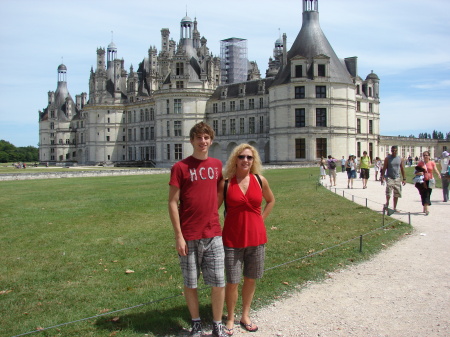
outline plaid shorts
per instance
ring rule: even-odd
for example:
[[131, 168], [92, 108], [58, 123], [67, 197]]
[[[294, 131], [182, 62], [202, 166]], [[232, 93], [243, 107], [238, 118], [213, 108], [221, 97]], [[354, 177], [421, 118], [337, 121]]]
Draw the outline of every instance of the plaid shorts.
[[387, 178], [386, 181], [386, 194], [387, 196], [391, 196], [393, 190], [394, 194], [394, 197], [402, 198], [402, 182], [401, 178], [391, 179], [393, 178]]
[[205, 284], [215, 287], [225, 287], [224, 268], [224, 252], [222, 239], [221, 235], [216, 237], [189, 241], [187, 241], [188, 249], [188, 256], [179, 256], [180, 264], [184, 280], [184, 285], [189, 288], [197, 288], [201, 270]]
[[234, 284], [240, 283], [242, 271], [243, 268], [243, 275], [248, 278], [255, 279], [262, 278], [264, 271], [265, 249], [265, 245], [263, 244], [255, 247], [238, 248], [224, 247], [225, 251], [225, 265], [227, 282]]

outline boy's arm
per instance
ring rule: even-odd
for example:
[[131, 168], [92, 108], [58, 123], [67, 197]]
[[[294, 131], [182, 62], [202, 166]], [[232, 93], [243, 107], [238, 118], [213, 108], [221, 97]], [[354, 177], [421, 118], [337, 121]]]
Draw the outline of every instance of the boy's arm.
[[173, 228], [175, 236], [176, 245], [176, 249], [179, 255], [183, 256], [187, 255], [188, 251], [187, 245], [181, 231], [181, 227], [178, 208], [179, 197], [180, 193], [180, 189], [176, 186], [170, 185], [168, 205], [168, 209], [170, 218]]

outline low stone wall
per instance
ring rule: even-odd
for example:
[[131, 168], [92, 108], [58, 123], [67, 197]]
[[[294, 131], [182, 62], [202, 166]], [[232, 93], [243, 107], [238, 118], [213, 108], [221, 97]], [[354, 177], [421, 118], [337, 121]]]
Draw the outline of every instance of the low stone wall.
[[0, 174], [0, 181], [24, 180], [39, 179], [71, 178], [90, 177], [120, 176], [131, 175], [142, 175], [155, 174], [168, 173], [171, 171], [167, 169], [138, 169], [116, 170], [80, 170], [68, 169], [68, 172], [45, 172], [8, 174]]

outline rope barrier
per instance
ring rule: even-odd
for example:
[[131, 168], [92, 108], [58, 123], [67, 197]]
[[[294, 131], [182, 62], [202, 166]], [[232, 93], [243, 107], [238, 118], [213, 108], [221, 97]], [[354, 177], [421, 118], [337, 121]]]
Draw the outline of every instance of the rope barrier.
[[[55, 325], [48, 327], [35, 330], [12, 336], [13, 337], [18, 337], [23, 336], [56, 328], [80, 322], [113, 314], [120, 312], [137, 308], [157, 303], [179, 297], [184, 295], [182, 294], [175, 295], [140, 304], [129, 307], [116, 310], [80, 319]], [[386, 227], [400, 220], [394, 220], [384, 225], [384, 215], [383, 218], [383, 225], [370, 231], [366, 233], [334, 245], [290, 261], [285, 262], [271, 267], [264, 270], [265, 272], [290, 264], [304, 259], [309, 258], [346, 244], [358, 239], [360, 240], [360, 253], [362, 250], [362, 238]], [[211, 287], [204, 287], [197, 290], [199, 291], [203, 291]], [[321, 184], [319, 179], [316, 185], [316, 190], [318, 185], [325, 187]], [[335, 191], [336, 195], [338, 193]]]

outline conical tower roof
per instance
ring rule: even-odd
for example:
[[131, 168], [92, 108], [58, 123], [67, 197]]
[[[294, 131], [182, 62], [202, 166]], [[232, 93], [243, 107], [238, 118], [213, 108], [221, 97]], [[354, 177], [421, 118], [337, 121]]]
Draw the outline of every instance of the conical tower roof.
[[328, 56], [330, 59], [329, 76], [331, 82], [347, 83], [351, 84], [352, 80], [350, 74], [344, 65], [339, 59], [330, 44], [322, 30], [319, 23], [319, 14], [317, 10], [304, 10], [303, 15], [303, 20], [301, 30], [287, 54], [287, 66], [284, 67], [278, 75], [276, 79], [276, 84], [280, 84], [288, 82], [290, 78], [290, 69], [291, 59], [296, 56], [302, 56], [308, 59], [311, 65], [312, 58], [322, 54]]

